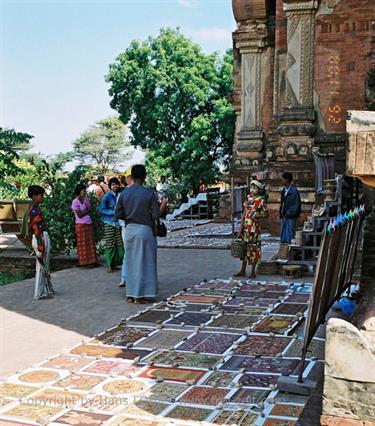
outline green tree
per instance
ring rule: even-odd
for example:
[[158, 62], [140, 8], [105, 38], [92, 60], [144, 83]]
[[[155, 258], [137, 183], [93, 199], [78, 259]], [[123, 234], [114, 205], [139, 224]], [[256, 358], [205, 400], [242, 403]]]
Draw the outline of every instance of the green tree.
[[130, 126], [130, 143], [147, 150], [146, 163], [152, 174], [161, 172], [173, 180], [179, 180], [188, 185], [197, 183], [202, 176], [209, 183], [215, 181], [224, 167], [228, 165], [231, 157], [235, 116], [227, 97], [232, 92], [232, 55], [229, 50], [222, 58], [217, 54], [205, 54], [198, 45], [183, 36], [178, 29], [161, 29], [158, 38], [149, 37], [145, 42], [133, 41], [128, 49], [117, 57], [114, 63], [110, 65], [106, 80], [110, 85], [111, 107], [118, 111], [121, 120]]
[[131, 157], [129, 150], [130, 145], [128, 141], [126, 127], [117, 117], [111, 117], [102, 120], [89, 127], [79, 138], [74, 141], [74, 147], [73, 156], [81, 161], [82, 164], [89, 164], [94, 165], [97, 172], [104, 174], [111, 170], [115, 169], [118, 164]]
[[30, 141], [33, 136], [26, 133], [18, 132], [12, 129], [4, 129], [0, 128], [0, 190], [4, 190], [16, 193], [17, 189], [9, 180], [9, 179], [23, 173], [22, 170], [17, 163], [21, 152], [29, 148]]
[[[47, 160], [38, 154], [33, 154], [14, 161], [16, 165], [22, 172], [15, 176], [14, 179], [9, 181], [12, 187], [16, 188], [15, 182], [19, 184], [17, 189], [10, 191], [4, 189], [0, 191], [0, 195], [6, 198], [28, 200], [27, 192], [29, 185], [34, 184], [41, 185], [46, 191], [42, 209], [45, 215], [52, 244], [52, 254], [67, 253], [75, 247], [75, 222], [71, 207], [72, 200], [75, 196], [74, 189], [77, 184], [85, 181], [87, 176], [91, 175], [91, 169], [86, 166], [79, 166], [70, 173], [63, 172], [62, 168], [65, 163], [65, 155], [58, 155], [53, 158]], [[93, 207], [93, 211], [91, 215], [94, 224], [95, 240], [97, 244], [97, 249], [101, 249], [100, 243], [103, 235], [103, 226], [98, 207], [98, 199], [94, 196], [89, 194]]]
[[33, 184], [37, 184], [43, 186], [49, 194], [52, 191], [56, 182], [59, 177], [64, 175], [63, 169], [65, 165], [69, 160], [69, 155], [62, 153], [49, 157], [44, 157], [42, 154], [36, 153], [21, 152], [18, 159], [13, 160], [14, 165], [18, 168], [17, 174], [6, 177], [7, 187], [0, 188], [0, 198], [24, 200], [28, 199], [27, 191], [29, 186]]

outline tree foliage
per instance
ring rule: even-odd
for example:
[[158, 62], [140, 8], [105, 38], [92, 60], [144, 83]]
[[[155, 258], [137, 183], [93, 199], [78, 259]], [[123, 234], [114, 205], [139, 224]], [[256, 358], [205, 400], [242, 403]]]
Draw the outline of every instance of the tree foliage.
[[0, 128], [0, 189], [15, 192], [17, 191], [16, 187], [9, 182], [9, 179], [22, 173], [22, 170], [17, 163], [20, 153], [26, 149], [28, 149], [30, 141], [33, 136], [26, 133], [18, 132], [12, 129], [4, 129]]
[[158, 37], [149, 37], [145, 42], [133, 41], [128, 49], [119, 55], [109, 69], [106, 79], [110, 84], [111, 107], [118, 111], [121, 121], [128, 124], [131, 132], [130, 141], [133, 145], [147, 150], [146, 161], [152, 172], [161, 171], [170, 178], [182, 181], [187, 184], [195, 184], [201, 176], [208, 182], [213, 182], [218, 176], [222, 167], [228, 165], [231, 155], [235, 116], [227, 97], [232, 92], [232, 55], [229, 50], [222, 58], [217, 54], [205, 54], [198, 45], [183, 36], [178, 30], [162, 29]]
[[69, 161], [69, 157], [64, 154], [58, 154], [54, 156], [45, 158], [41, 154], [24, 152], [19, 155], [19, 158], [13, 161], [14, 165], [18, 169], [17, 173], [11, 176], [7, 176], [5, 181], [7, 185], [6, 187], [0, 188], [0, 198], [10, 199], [25, 200], [28, 198], [27, 192], [29, 185], [36, 184], [43, 186], [49, 194], [53, 190], [55, 183], [59, 177], [63, 177], [64, 175], [63, 169], [67, 161]]
[[94, 165], [97, 172], [103, 174], [115, 169], [118, 164], [130, 157], [129, 149], [130, 145], [127, 136], [126, 127], [117, 117], [111, 117], [99, 121], [90, 127], [77, 139], [73, 143], [74, 147], [73, 156], [81, 161], [82, 164], [90, 164]]
[[[88, 166], [79, 166], [70, 173], [63, 172], [63, 166], [66, 160], [65, 155], [58, 155], [52, 159], [47, 159], [38, 154], [27, 154], [14, 161], [16, 166], [21, 172], [11, 178], [7, 177], [11, 190], [4, 188], [0, 189], [0, 197], [7, 198], [14, 200], [28, 200], [27, 190], [29, 186], [33, 184], [41, 185], [46, 191], [44, 200], [41, 206], [46, 219], [51, 240], [53, 254], [62, 253], [67, 253], [75, 247], [75, 220], [71, 208], [72, 201], [75, 196], [74, 189], [77, 184], [85, 181], [87, 177], [93, 173]], [[100, 244], [103, 234], [103, 226], [98, 207], [98, 199], [94, 196], [90, 196], [93, 207], [93, 211], [91, 215], [94, 225], [95, 239], [98, 249], [100, 249]]]

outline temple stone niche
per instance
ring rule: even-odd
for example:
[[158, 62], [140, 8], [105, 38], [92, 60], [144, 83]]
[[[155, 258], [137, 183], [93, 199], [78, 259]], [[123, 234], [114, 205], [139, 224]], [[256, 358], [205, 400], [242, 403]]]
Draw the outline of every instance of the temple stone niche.
[[345, 112], [350, 109], [364, 109], [367, 76], [370, 69], [371, 35], [370, 21], [375, 19], [375, 0], [232, 0], [233, 11], [238, 27], [233, 33], [234, 57], [234, 91], [231, 99], [237, 118], [233, 149], [232, 174], [238, 182], [244, 182], [249, 175], [255, 175], [268, 184], [271, 231], [277, 232], [279, 227], [278, 208], [282, 172], [289, 171], [293, 173], [304, 203], [303, 208], [305, 214], [311, 211], [315, 193], [315, 181], [314, 152], [335, 153], [337, 174], [343, 172], [345, 165]]

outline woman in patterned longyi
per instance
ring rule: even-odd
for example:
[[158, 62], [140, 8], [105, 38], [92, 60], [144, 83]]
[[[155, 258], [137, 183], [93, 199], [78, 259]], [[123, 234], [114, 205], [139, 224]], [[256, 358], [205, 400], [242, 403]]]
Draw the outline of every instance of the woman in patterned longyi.
[[75, 216], [76, 224], [76, 242], [79, 261], [79, 266], [98, 266], [98, 262], [96, 252], [93, 226], [91, 216], [90, 214], [92, 209], [91, 203], [86, 194], [86, 186], [82, 184], [78, 184], [75, 189], [76, 196], [73, 201], [71, 207]]
[[245, 256], [242, 260], [242, 266], [240, 271], [235, 276], [246, 276], [246, 266], [251, 264], [252, 268], [250, 278], [256, 278], [256, 266], [261, 257], [261, 232], [259, 219], [267, 216], [268, 212], [264, 195], [264, 185], [260, 182], [256, 180], [252, 180], [250, 186], [250, 193], [244, 203], [244, 208], [241, 220], [240, 229], [241, 234], [245, 242]]
[[115, 218], [115, 209], [119, 193], [120, 181], [114, 177], [109, 180], [108, 186], [110, 190], [104, 196], [101, 201], [99, 210], [104, 224], [104, 253], [108, 272], [113, 272], [114, 267], [117, 266], [122, 265], [124, 257], [124, 247], [121, 232], [121, 228], [119, 223]]

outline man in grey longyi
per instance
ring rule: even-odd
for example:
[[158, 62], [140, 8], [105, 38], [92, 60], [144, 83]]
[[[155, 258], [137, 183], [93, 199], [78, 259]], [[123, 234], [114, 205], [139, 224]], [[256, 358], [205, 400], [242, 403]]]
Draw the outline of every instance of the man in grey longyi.
[[134, 180], [134, 184], [123, 191], [120, 196], [116, 208], [116, 218], [125, 221], [125, 253], [126, 275], [126, 292], [128, 303], [150, 303], [157, 297], [157, 241], [155, 231], [155, 223], [159, 218], [161, 213], [165, 208], [166, 204], [164, 201], [159, 205], [155, 192], [143, 186], [146, 178], [146, 168], [142, 165], [134, 165], [131, 173]]

